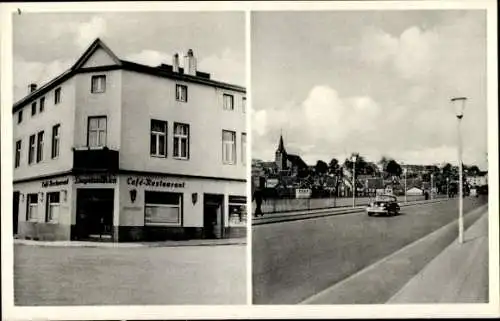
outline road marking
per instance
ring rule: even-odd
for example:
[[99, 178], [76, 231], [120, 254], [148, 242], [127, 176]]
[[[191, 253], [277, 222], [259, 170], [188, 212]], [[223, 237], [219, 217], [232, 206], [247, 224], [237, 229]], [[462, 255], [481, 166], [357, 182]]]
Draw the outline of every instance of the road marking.
[[[433, 236], [439, 233], [453, 225], [457, 224], [457, 218], [451, 222], [430, 233], [415, 241], [407, 245], [393, 253], [366, 267], [342, 280], [327, 288], [319, 292], [300, 302], [299, 304], [307, 304], [310, 302], [314, 301], [329, 292], [333, 289], [342, 285], [361, 275], [370, 271], [376, 268], [380, 265], [393, 258], [410, 248], [422, 242], [429, 237]], [[488, 204], [484, 204], [466, 214], [466, 216], [472, 215], [487, 208]]]

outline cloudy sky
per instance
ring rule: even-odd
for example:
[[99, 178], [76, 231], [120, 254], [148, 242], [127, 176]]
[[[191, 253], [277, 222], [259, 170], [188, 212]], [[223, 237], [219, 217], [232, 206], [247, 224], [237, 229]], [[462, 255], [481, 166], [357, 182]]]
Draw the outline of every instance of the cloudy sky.
[[154, 66], [163, 63], [171, 64], [171, 57], [174, 52], [179, 52], [182, 56], [191, 47], [198, 60], [198, 70], [212, 73], [213, 79], [245, 86], [245, 12], [208, 12], [204, 13], [172, 12], [144, 12], [142, 13], [98, 13], [94, 14], [82, 13], [73, 14], [59, 13], [26, 13], [13, 15], [14, 95], [16, 101], [26, 95], [28, 83], [33, 82], [42, 84], [66, 70], [73, 64], [96, 37], [100, 37], [119, 58]]
[[486, 16], [484, 11], [383, 11], [305, 12], [260, 12], [252, 14], [252, 157], [272, 161], [279, 137], [282, 130], [288, 152], [300, 154], [308, 164], [315, 164], [318, 159], [328, 161], [334, 156], [342, 162], [349, 153], [358, 152], [370, 160], [377, 161], [384, 155], [407, 163], [418, 164], [447, 162], [456, 163], [457, 121], [449, 99], [455, 95], [469, 97], [462, 123], [464, 142], [464, 164], [476, 164], [486, 170], [487, 135], [486, 104]]

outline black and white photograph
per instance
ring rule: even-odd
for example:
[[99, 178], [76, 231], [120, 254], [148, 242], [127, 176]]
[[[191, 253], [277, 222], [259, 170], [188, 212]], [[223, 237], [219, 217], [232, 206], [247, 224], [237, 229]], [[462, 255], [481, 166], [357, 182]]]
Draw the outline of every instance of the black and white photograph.
[[14, 154], [13, 187], [14, 282], [14, 304], [24, 306], [105, 305], [246, 304], [246, 162], [245, 16], [243, 12], [33, 13], [13, 13], [13, 86], [15, 102], [12, 109]]
[[335, 11], [252, 12], [252, 216], [253, 304], [371, 304], [422, 303], [488, 303], [488, 170], [486, 68], [486, 10], [362, 10], [358, 11]]

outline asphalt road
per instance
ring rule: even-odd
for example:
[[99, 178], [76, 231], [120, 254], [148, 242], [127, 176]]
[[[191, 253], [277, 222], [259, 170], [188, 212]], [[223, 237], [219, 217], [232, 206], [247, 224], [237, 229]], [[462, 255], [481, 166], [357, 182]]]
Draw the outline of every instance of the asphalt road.
[[59, 247], [47, 247], [28, 245], [16, 245], [14, 251], [14, 297], [16, 305], [30, 306], [51, 305], [129, 305], [204, 304], [246, 304], [246, 247], [238, 245], [216, 246], [117, 248]]
[[[393, 217], [368, 217], [364, 212], [297, 221], [254, 226], [252, 235], [253, 269], [253, 304], [293, 304], [298, 303], [331, 286], [413, 242], [427, 235], [457, 218], [458, 205], [456, 199], [444, 202], [403, 207], [401, 215]], [[487, 202], [487, 198], [467, 198], [464, 202], [464, 214]], [[465, 219], [465, 229], [472, 224], [473, 219]], [[450, 243], [457, 235], [450, 235]], [[386, 279], [391, 274], [378, 276]]]

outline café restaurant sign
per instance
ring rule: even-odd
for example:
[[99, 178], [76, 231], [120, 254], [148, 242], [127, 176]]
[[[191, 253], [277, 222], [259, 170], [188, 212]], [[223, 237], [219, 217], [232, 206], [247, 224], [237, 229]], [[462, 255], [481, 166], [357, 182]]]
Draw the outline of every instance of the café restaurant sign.
[[75, 179], [75, 183], [78, 184], [115, 184], [117, 181], [116, 177], [111, 175], [91, 175], [89, 176], [76, 176]]
[[172, 188], [184, 188], [185, 186], [185, 182], [174, 182], [166, 180], [143, 177], [129, 177], [127, 180], [127, 184], [130, 185], [138, 187], [141, 186], [161, 187]]
[[65, 178], [67, 179], [57, 180], [50, 180], [42, 181], [42, 187], [44, 188], [48, 187], [64, 185], [68, 185], [69, 181], [69, 178]]

